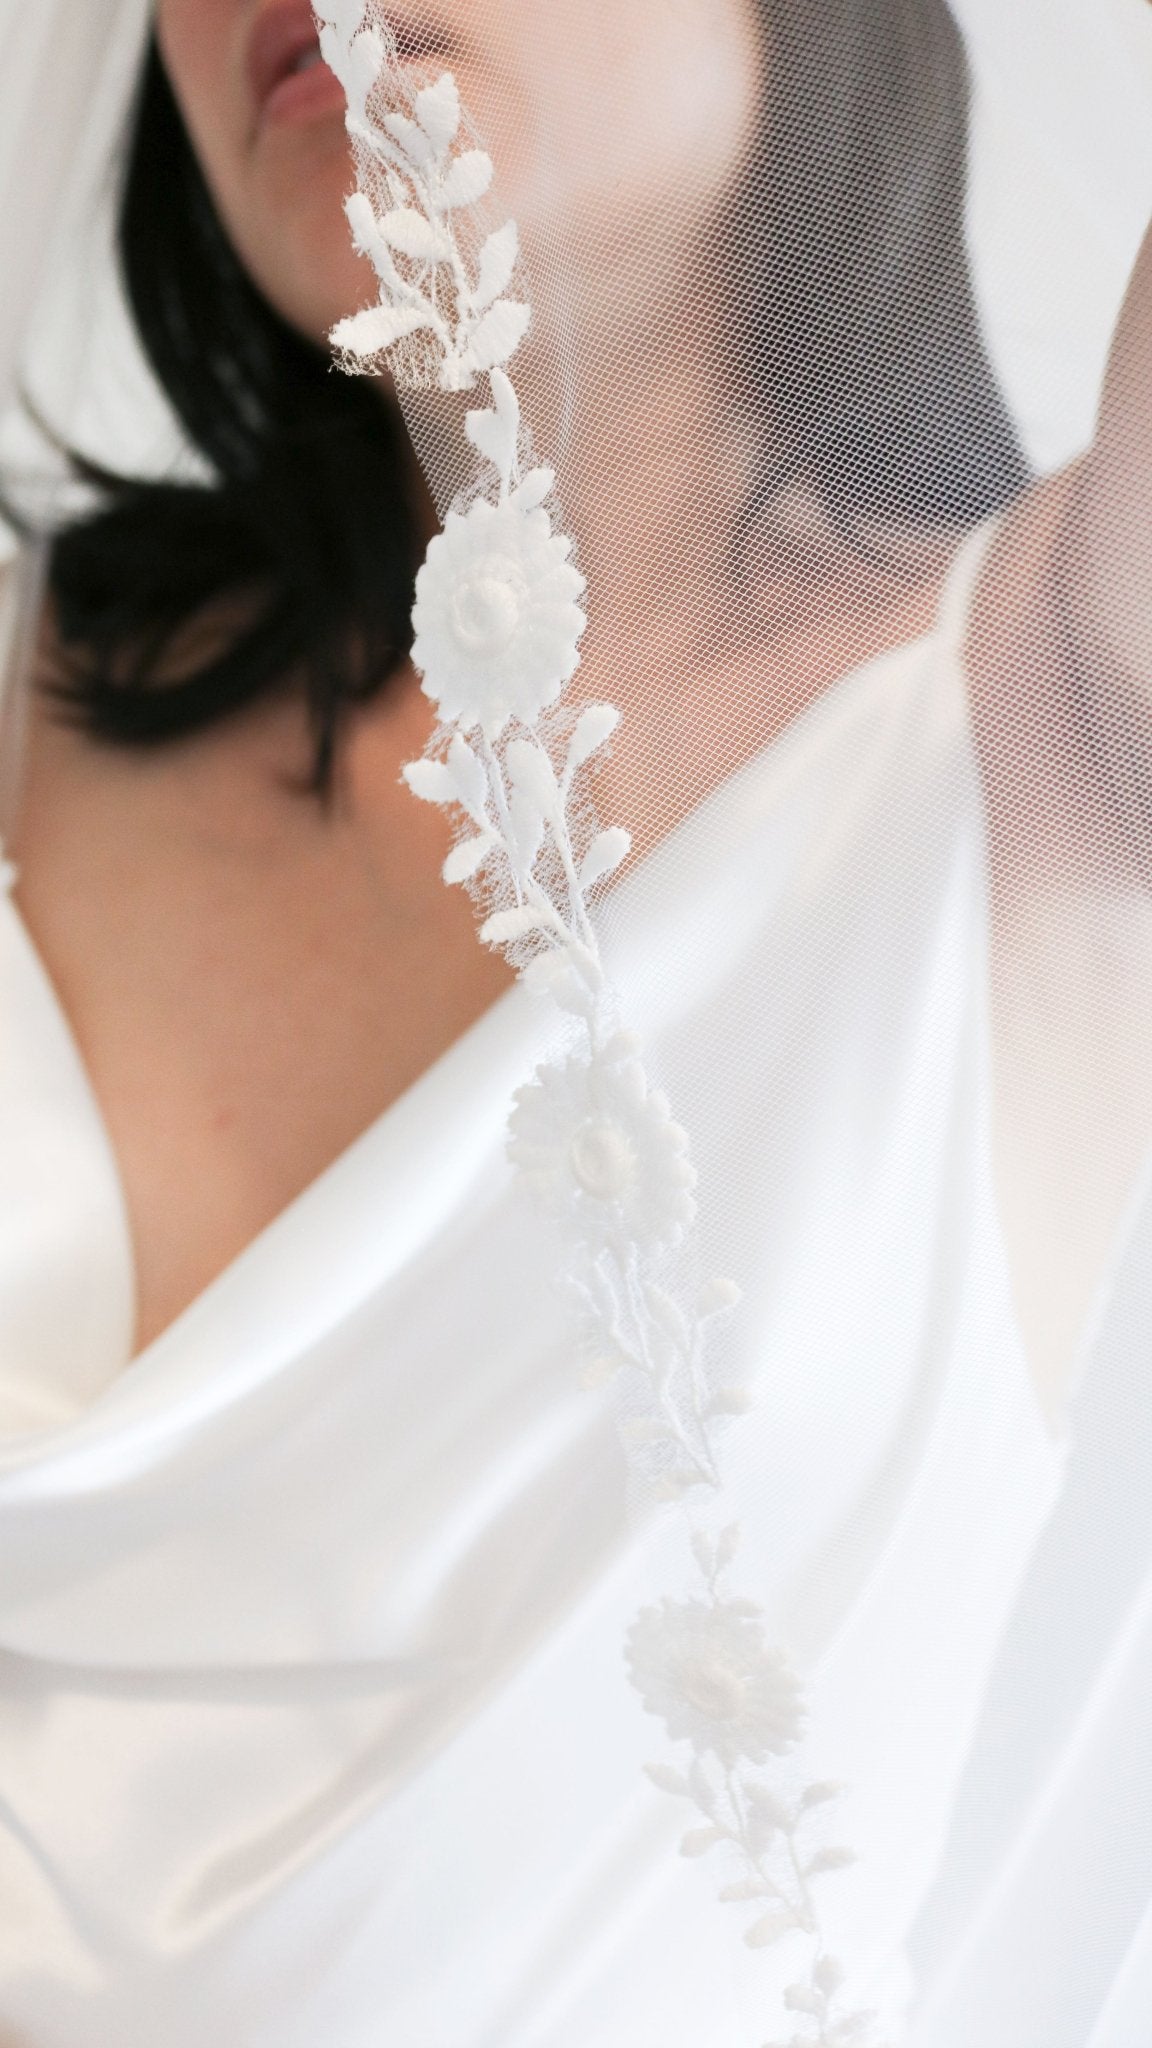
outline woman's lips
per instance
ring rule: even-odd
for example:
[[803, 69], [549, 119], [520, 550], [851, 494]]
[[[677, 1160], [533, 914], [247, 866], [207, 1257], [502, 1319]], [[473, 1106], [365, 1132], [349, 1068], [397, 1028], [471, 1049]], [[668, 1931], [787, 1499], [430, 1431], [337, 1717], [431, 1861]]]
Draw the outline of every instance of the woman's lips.
[[[249, 45], [248, 62], [249, 79], [258, 126], [280, 125], [312, 119], [345, 106], [342, 86], [320, 57], [318, 35], [311, 0], [280, 0], [280, 4], [264, 8], [256, 20]], [[423, 20], [418, 23], [397, 14], [389, 21], [400, 61], [449, 56], [453, 40], [442, 26]]]
[[344, 107], [344, 94], [339, 82], [320, 57], [318, 35], [310, 0], [282, 0], [282, 4], [262, 10], [254, 26], [248, 50], [248, 74], [257, 123], [260, 127], [305, 121]]

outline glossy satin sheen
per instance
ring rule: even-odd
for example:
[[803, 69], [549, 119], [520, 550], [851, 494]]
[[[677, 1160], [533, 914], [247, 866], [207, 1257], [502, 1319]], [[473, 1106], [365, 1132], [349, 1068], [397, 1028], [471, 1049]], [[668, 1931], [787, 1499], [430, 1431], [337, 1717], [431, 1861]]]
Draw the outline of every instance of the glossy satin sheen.
[[[0, 2039], [6, 2048], [204, 2048], [720, 2048], [758, 2041], [777, 1959], [743, 1950], [705, 1872], [675, 1855], [684, 1817], [640, 1772], [664, 1741], [624, 1684], [621, 1639], [634, 1610], [673, 1573], [664, 1528], [628, 1529], [610, 1399], [577, 1386], [544, 1227], [514, 1190], [501, 1147], [509, 1097], [542, 1047], [544, 1026], [520, 989], [506, 997], [242, 1256], [146, 1354], [130, 1364], [131, 1255], [114, 1162], [64, 1019], [10, 900], [0, 902], [0, 1359]], [[614, 896], [606, 938], [629, 1013], [699, 1150], [706, 1258], [745, 1288], [739, 1343], [760, 1404], [738, 1447], [747, 1583], [814, 1674], [813, 1758], [854, 1782], [842, 1829], [866, 1859], [828, 1897], [832, 1935], [894, 2018], [912, 1995], [907, 1949], [942, 1859], [918, 1997], [937, 2004], [931, 2043], [1083, 2048], [1087, 2034], [1001, 2023], [1012, 1954], [961, 1956], [994, 1873], [1016, 1858], [1017, 1914], [1036, 1896], [1026, 1825], [965, 1858], [944, 1845], [992, 1663], [1037, 1540], [1052, 1529], [1067, 1454], [1044, 1431], [1012, 1313], [989, 1167], [982, 818], [957, 647], [958, 620], [849, 676], [660, 848]], [[1091, 2020], [1133, 1962], [1121, 1912]], [[1082, 1799], [1056, 1740], [1043, 1796]], [[965, 1995], [983, 2000], [979, 2033], [946, 2031]], [[1091, 2036], [1092, 2048], [1136, 2048], [1122, 2021]]]

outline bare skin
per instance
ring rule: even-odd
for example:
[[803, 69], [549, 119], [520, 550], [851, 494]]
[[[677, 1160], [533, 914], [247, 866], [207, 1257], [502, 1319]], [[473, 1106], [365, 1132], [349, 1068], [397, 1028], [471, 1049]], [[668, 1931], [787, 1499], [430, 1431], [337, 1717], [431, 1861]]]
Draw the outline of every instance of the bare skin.
[[[308, 758], [303, 714], [292, 695], [167, 751], [135, 757], [100, 748], [56, 722], [43, 696], [33, 706], [25, 794], [17, 841], [20, 905], [70, 1016], [119, 1160], [136, 1254], [139, 1348], [143, 1348], [506, 988], [506, 969], [477, 945], [469, 902], [440, 882], [445, 824], [400, 785], [400, 769], [425, 743], [431, 713], [409, 670], [350, 727], [336, 804], [327, 811], [291, 787]], [[318, 104], [307, 120], [261, 122], [244, 65], [251, 27], [275, 0], [158, 0], [158, 26], [165, 58], [225, 221], [263, 290], [301, 330], [315, 337], [370, 292], [339, 215], [349, 171], [339, 104]], [[649, 745], [688, 764], [695, 795], [746, 752], [749, 660], [790, 678], [754, 737], [761, 745], [849, 668], [931, 625], [948, 546], [926, 550], [909, 574], [862, 578], [833, 563], [819, 596], [780, 567], [770, 572], [754, 625], [716, 634], [690, 579], [715, 596], [715, 565], [676, 559], [673, 527], [639, 553], [660, 566], [652, 587], [613, 588], [613, 528], [575, 517], [606, 616], [656, 616], [671, 561], [686, 597], [649, 662], [696, 674], [710, 713], [711, 767], [698, 760], [699, 720], [692, 702], [671, 703]], [[985, 579], [973, 643], [978, 707], [998, 704], [1052, 633], [1049, 567], [1055, 549], [1106, 546], [1118, 509], [1100, 510], [1100, 536], [1056, 540], [1058, 500], [1049, 486], [1012, 521]], [[1056, 1413], [1069, 1373], [1069, 1335], [1091, 1284], [1090, 1271], [1075, 1280], [1054, 1331], [1045, 1327], [1045, 1281], [1028, 1249], [1031, 1183], [1007, 1165], [1004, 1198], [1043, 1397]], [[998, 1054], [1015, 1098], [1035, 1105], [1001, 1156], [1044, 1159], [1059, 1075], [1030, 1092], [1014, 1085], [1031, 1052], [1012, 972], [1022, 925], [1002, 905], [997, 926]], [[512, 52], [532, 46], [522, 0], [507, 0], [506, 36], [470, 81], [467, 5], [455, 0], [436, 19], [467, 99], [502, 81], [510, 106], [536, 86], [512, 70]], [[681, 0], [685, 35], [729, 21], [733, 81], [750, 74], [743, 0]], [[633, 818], [650, 757], [641, 745], [619, 759], [605, 811]], [[603, 640], [589, 661], [628, 712], [629, 672]], [[1113, 1218], [1128, 1181], [1111, 1154], [1100, 1165], [1100, 1213]], [[646, 813], [649, 840], [674, 826], [684, 792]], [[1054, 1204], [1059, 1243], [1084, 1240], [1081, 1212]], [[1107, 626], [1084, 598], [1079, 613], [1083, 645], [1094, 648]], [[601, 480], [623, 440], [608, 418], [601, 460], [583, 466]], [[656, 509], [672, 500], [632, 468], [637, 503]], [[1055, 972], [1078, 940], [1045, 930]], [[586, 55], [599, 47], [582, 0], [576, 40]], [[721, 182], [731, 167], [706, 161], [715, 120], [702, 136], [702, 173]], [[476, 110], [500, 157], [496, 100]], [[562, 35], [566, 6], [548, 11], [548, 35]], [[52, 668], [50, 621], [45, 622], [43, 672]], [[631, 539], [636, 508], [617, 506]], [[635, 419], [627, 446], [647, 445]]]
[[284, 782], [306, 759], [306, 739], [295, 704], [271, 707], [160, 756], [140, 758], [96, 748], [41, 715], [32, 740], [19, 854], [19, 902], [69, 1015], [119, 1159], [135, 1250], [139, 1345], [146, 1345], [297, 1194], [394, 1099], [500, 994], [507, 977], [499, 961], [476, 945], [469, 902], [444, 888], [438, 869], [446, 851], [440, 814], [416, 805], [399, 781], [400, 764], [421, 750], [428, 707], [410, 683], [360, 719], [349, 750], [342, 799], [331, 816]]

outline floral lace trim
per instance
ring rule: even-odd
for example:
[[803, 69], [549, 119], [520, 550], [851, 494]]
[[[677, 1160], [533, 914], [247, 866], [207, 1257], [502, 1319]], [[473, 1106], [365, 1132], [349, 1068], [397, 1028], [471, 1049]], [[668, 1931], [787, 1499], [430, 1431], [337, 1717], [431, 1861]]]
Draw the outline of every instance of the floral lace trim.
[[397, 382], [462, 392], [486, 375], [491, 403], [466, 413], [466, 433], [484, 468], [479, 495], [449, 514], [417, 578], [413, 659], [441, 723], [427, 755], [404, 770], [414, 794], [453, 813], [459, 828], [444, 880], [472, 888], [481, 908], [480, 940], [504, 953], [571, 1020], [572, 1046], [517, 1092], [509, 1129], [508, 1154], [531, 1191], [559, 1221], [567, 1241], [568, 1283], [577, 1305], [586, 1379], [620, 1387], [623, 1437], [640, 1491], [684, 1510], [696, 1584], [692, 1597], [646, 1606], [627, 1633], [626, 1666], [646, 1710], [661, 1720], [684, 1762], [649, 1765], [651, 1782], [696, 1810], [681, 1853], [724, 1858], [723, 1902], [749, 1910], [742, 1938], [753, 1950], [802, 1939], [805, 1960], [783, 1996], [793, 2032], [764, 2048], [863, 2048], [874, 2041], [873, 2015], [845, 2006], [843, 1970], [824, 1945], [815, 1891], [822, 1879], [856, 1859], [818, 1836], [818, 1816], [842, 1789], [824, 1782], [783, 1789], [770, 1764], [796, 1750], [807, 1724], [803, 1684], [783, 1653], [768, 1641], [761, 1607], [730, 1588], [740, 1527], [723, 1519], [722, 1435], [750, 1398], [717, 1375], [711, 1333], [737, 1306], [739, 1290], [721, 1277], [695, 1285], [691, 1243], [697, 1184], [688, 1137], [645, 1072], [639, 1041], [621, 1028], [589, 908], [597, 890], [627, 859], [631, 838], [621, 827], [598, 828], [586, 790], [586, 771], [609, 745], [620, 715], [604, 703], [566, 713], [562, 694], [578, 667], [585, 584], [550, 508], [553, 472], [527, 463], [519, 401], [507, 367], [530, 327], [530, 306], [514, 292], [519, 248], [516, 224], [481, 217], [494, 174], [491, 159], [465, 132], [456, 84], [448, 72], [420, 91], [408, 87], [390, 32], [370, 0], [316, 0], [323, 57], [345, 86], [359, 186], [346, 205], [354, 242], [376, 268], [380, 301], [337, 325], [332, 345], [352, 373], [387, 364]]

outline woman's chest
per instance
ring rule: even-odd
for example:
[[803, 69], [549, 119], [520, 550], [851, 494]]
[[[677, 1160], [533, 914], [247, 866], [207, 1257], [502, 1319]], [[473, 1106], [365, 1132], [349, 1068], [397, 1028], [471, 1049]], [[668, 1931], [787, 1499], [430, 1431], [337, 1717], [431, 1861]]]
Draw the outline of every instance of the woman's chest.
[[362, 778], [329, 805], [284, 784], [272, 748], [216, 743], [166, 760], [110, 759], [69, 736], [42, 734], [34, 741], [17, 844], [19, 906], [68, 1019], [113, 1147], [131, 1227], [138, 1299], [137, 1344], [146, 1345], [449, 1046], [504, 988], [505, 970], [476, 944], [470, 905], [440, 880], [442, 821], [397, 784], [407, 736], [402, 724], [363, 749]]

